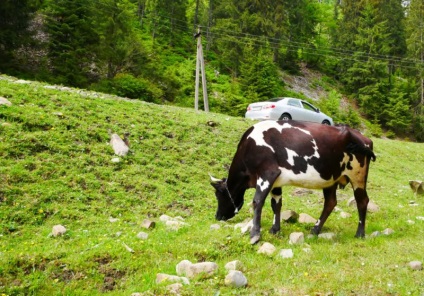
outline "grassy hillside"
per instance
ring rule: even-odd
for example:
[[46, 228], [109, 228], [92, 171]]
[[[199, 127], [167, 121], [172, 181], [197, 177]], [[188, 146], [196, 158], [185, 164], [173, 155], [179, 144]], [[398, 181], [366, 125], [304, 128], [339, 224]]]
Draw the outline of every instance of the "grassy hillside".
[[[424, 261], [424, 221], [418, 218], [424, 216], [424, 197], [414, 197], [408, 185], [410, 179], [423, 180], [424, 144], [374, 139], [377, 161], [371, 165], [368, 189], [370, 197], [381, 208], [378, 212], [368, 214], [367, 239], [354, 239], [357, 221], [356, 209], [347, 206], [347, 201], [353, 194], [349, 187], [339, 192], [339, 208], [353, 216], [344, 219], [337, 213], [332, 213], [323, 231], [337, 233], [334, 241], [310, 238], [302, 245], [289, 245], [287, 236], [296, 231], [309, 232], [310, 226], [298, 223], [283, 224], [281, 233], [275, 236], [266, 233], [272, 223], [272, 213], [268, 200], [263, 213], [263, 236], [260, 245], [250, 246], [247, 234], [243, 235], [232, 226], [253, 216], [246, 205], [232, 221], [220, 224], [222, 229], [212, 230], [216, 205], [213, 189], [209, 184], [208, 173], [224, 178], [241, 135], [251, 123], [243, 119], [179, 108], [156, 105], [68, 89], [58, 90], [39, 83], [13, 83], [1, 76], [0, 83], [0, 96], [8, 99], [13, 105], [0, 107], [0, 293], [7, 295], [129, 295], [138, 292], [148, 295], [167, 295], [166, 284], [155, 284], [157, 273], [176, 274], [175, 265], [185, 258], [193, 262], [214, 261], [220, 266], [214, 277], [198, 277], [180, 291], [181, 295], [322, 295], [331, 292], [336, 295], [420, 295], [424, 293], [423, 271], [413, 271], [407, 264], [414, 260]], [[318, 216], [322, 207], [322, 194], [318, 191], [297, 193], [296, 188], [285, 188], [283, 208]], [[224, 286], [225, 263], [239, 259], [249, 283], [246, 288], [237, 289]], [[110, 145], [108, 130], [122, 135], [129, 131], [131, 153], [116, 163], [111, 161], [115, 156]], [[286, 259], [256, 253], [264, 241], [274, 244], [278, 250], [293, 248], [294, 258]], [[176, 231], [170, 230], [158, 218], [163, 214], [183, 217], [187, 225]], [[52, 227], [57, 224], [65, 226], [68, 231], [61, 237], [51, 237]], [[370, 234], [388, 228], [395, 230], [394, 234], [372, 238]], [[155, 229], [142, 229], [141, 224], [146, 217], [156, 222]], [[149, 234], [147, 241], [136, 237], [141, 230]], [[253, 190], [246, 194], [247, 202], [253, 197]], [[129, 252], [124, 245], [131, 247], [135, 252]]]

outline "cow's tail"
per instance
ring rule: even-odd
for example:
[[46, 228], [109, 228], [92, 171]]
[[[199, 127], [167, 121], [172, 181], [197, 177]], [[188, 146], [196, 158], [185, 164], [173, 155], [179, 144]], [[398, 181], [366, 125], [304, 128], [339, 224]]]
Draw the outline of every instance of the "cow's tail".
[[368, 139], [363, 136], [358, 131], [350, 130], [350, 142], [347, 144], [346, 149], [348, 153], [356, 154], [354, 153], [356, 153], [364, 155], [374, 161], [376, 160], [376, 156], [373, 151], [373, 145], [372, 141]]

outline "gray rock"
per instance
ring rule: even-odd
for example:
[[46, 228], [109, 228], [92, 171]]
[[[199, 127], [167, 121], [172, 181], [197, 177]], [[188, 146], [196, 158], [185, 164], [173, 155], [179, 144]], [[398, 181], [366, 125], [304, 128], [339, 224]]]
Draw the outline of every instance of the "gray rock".
[[289, 241], [290, 244], [302, 244], [304, 241], [304, 234], [301, 232], [294, 232], [290, 234]]
[[281, 221], [285, 221], [291, 223], [293, 223], [297, 221], [299, 217], [299, 214], [292, 210], [288, 210], [281, 212]]
[[322, 233], [317, 236], [320, 238], [329, 240], [333, 240], [335, 237], [336, 236], [335, 233]]
[[394, 230], [389, 228], [386, 228], [386, 229], [382, 231], [382, 234], [386, 235], [390, 235], [394, 233]]
[[247, 285], [247, 279], [241, 271], [233, 270], [231, 270], [227, 276], [225, 278], [225, 285], [235, 287], [243, 287]]
[[165, 273], [158, 273], [156, 277], [156, 283], [158, 284], [164, 282], [182, 283], [188, 285], [190, 284], [189, 279], [188, 279], [185, 277], [181, 277], [173, 275], [163, 274]]
[[263, 243], [261, 247], [258, 249], [257, 253], [269, 255], [272, 255], [276, 250], [275, 246], [270, 243], [266, 242], [264, 243]]
[[343, 211], [340, 212], [340, 217], [343, 218], [348, 218], [352, 216], [351, 214]]
[[0, 105], [2, 105], [11, 106], [12, 104], [10, 101], [3, 97], [0, 97]]
[[147, 240], [148, 238], [148, 234], [144, 232], [140, 232], [137, 234], [137, 238], [141, 239], [142, 240]]
[[173, 294], [179, 295], [183, 286], [181, 283], [176, 283], [169, 285], [166, 287], [169, 292]]
[[60, 236], [66, 233], [67, 229], [64, 226], [60, 225], [54, 225], [52, 229], [52, 233], [50, 234], [55, 237]]
[[218, 265], [216, 263], [212, 262], [199, 262], [201, 263], [197, 263], [189, 265], [186, 270], [186, 276], [189, 278], [193, 278], [201, 274], [208, 276], [213, 276], [211, 275], [215, 274], [218, 269]]
[[165, 223], [168, 229], [176, 231], [180, 229], [182, 227], [186, 225], [188, 225], [184, 222], [173, 220], [168, 220], [170, 221], [166, 221], [166, 223]]
[[116, 134], [112, 134], [111, 136], [110, 145], [111, 145], [113, 149], [115, 154], [119, 156], [124, 156], [128, 154], [129, 150], [129, 148], [121, 138]]
[[211, 230], [218, 230], [222, 227], [218, 224], [212, 224], [210, 227]]
[[280, 257], [285, 259], [292, 258], [293, 258], [294, 254], [292, 249], [282, 249], [279, 254]]
[[318, 220], [309, 215], [305, 213], [301, 213], [299, 216], [299, 223], [310, 224], [315, 224], [317, 221]]
[[[380, 210], [379, 206], [372, 201], [369, 201], [367, 208], [367, 211], [370, 212], [378, 212]], [[352, 207], [356, 207], [356, 201], [354, 197], [353, 197], [348, 200], [348, 206]]]
[[409, 265], [411, 269], [416, 270], [421, 270], [423, 269], [422, 262], [418, 261], [412, 261], [408, 263], [410, 264]]
[[177, 264], [176, 267], [176, 271], [177, 275], [182, 276], [186, 276], [188, 267], [192, 265], [192, 264], [193, 263], [188, 260], [183, 260]]
[[234, 226], [235, 229], [240, 229], [242, 234], [246, 233], [246, 232], [250, 231], [253, 226], [253, 219], [247, 222], [239, 223]]
[[381, 235], [382, 234], [378, 231], [374, 231], [370, 236], [371, 237], [377, 237]]
[[141, 223], [141, 227], [148, 229], [150, 229], [155, 228], [156, 224], [155, 222], [148, 219], [146, 219]]
[[244, 267], [243, 266], [242, 262], [238, 260], [234, 260], [234, 261], [229, 262], [225, 265], [225, 269], [229, 271], [232, 270], [240, 270]]

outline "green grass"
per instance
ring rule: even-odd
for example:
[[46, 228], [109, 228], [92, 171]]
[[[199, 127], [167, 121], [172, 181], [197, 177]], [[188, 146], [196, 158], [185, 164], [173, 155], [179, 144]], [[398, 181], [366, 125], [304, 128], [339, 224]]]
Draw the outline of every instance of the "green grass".
[[[347, 201], [353, 194], [350, 188], [339, 191], [339, 207], [353, 216], [343, 220], [338, 213], [332, 213], [323, 230], [338, 234], [334, 242], [309, 237], [303, 245], [289, 246], [288, 237], [294, 231], [309, 232], [310, 227], [299, 223], [283, 224], [281, 232], [275, 236], [267, 233], [272, 223], [272, 213], [268, 200], [263, 213], [261, 242], [269, 241], [279, 249], [293, 248], [295, 258], [285, 259], [256, 253], [260, 245], [250, 246], [248, 236], [234, 229], [234, 225], [252, 217], [248, 206], [218, 230], [210, 230], [216, 208], [214, 193], [209, 183], [208, 172], [219, 178], [226, 176], [225, 166], [230, 164], [240, 137], [251, 122], [219, 114], [199, 112], [193, 110], [124, 100], [109, 96], [100, 98], [72, 91], [61, 91], [47, 88], [41, 83], [22, 84], [12, 83], [2, 76], [0, 80], [0, 95], [13, 103], [11, 107], [0, 106], [0, 295], [130, 295], [135, 292], [143, 292], [147, 295], [167, 295], [166, 285], [155, 283], [156, 273], [175, 274], [175, 265], [185, 258], [193, 262], [214, 261], [219, 265], [218, 273], [211, 278], [199, 277], [182, 289], [181, 295], [324, 295], [331, 292], [335, 295], [422, 295], [424, 291], [423, 271], [412, 271], [407, 263], [414, 260], [424, 261], [424, 221], [415, 218], [424, 215], [424, 197], [414, 197], [407, 181], [411, 179], [423, 180], [424, 144], [378, 139], [373, 139], [378, 160], [371, 165], [368, 186], [369, 197], [380, 206], [380, 211], [368, 214], [366, 234], [392, 227], [394, 234], [375, 238], [355, 239], [357, 219], [356, 209], [347, 206]], [[294, 188], [287, 187], [284, 191], [283, 208], [319, 216], [323, 202], [320, 191], [300, 196], [293, 196]], [[237, 259], [243, 262], [248, 284], [247, 288], [235, 289], [224, 286], [225, 263]], [[110, 161], [115, 157], [109, 143], [108, 130], [121, 134], [130, 131], [131, 153], [118, 163]], [[177, 231], [169, 231], [159, 219], [162, 214], [184, 217], [188, 225]], [[54, 238], [49, 235], [55, 224], [63, 224], [68, 230], [64, 236]], [[153, 230], [143, 230], [139, 224], [146, 218], [157, 221]], [[143, 242], [135, 236], [141, 231], [148, 232], [149, 238]], [[253, 193], [252, 189], [245, 195], [248, 203]], [[127, 252], [123, 243], [134, 249], [134, 253]], [[110, 217], [119, 218], [116, 223], [109, 222]], [[411, 199], [419, 206], [410, 206]], [[217, 126], [208, 125], [212, 120]]]

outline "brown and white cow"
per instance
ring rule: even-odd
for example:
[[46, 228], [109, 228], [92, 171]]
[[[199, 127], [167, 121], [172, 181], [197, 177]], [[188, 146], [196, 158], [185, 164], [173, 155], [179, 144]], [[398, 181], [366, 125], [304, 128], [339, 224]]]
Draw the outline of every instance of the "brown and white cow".
[[276, 233], [280, 230], [280, 219], [282, 186], [290, 185], [300, 187], [315, 189], [323, 189], [325, 201], [322, 213], [311, 232], [315, 234], [319, 234], [325, 222], [337, 203], [336, 192], [338, 186], [343, 187], [349, 183], [352, 185], [359, 215], [359, 223], [355, 237], [364, 237], [367, 207], [369, 200], [366, 190], [366, 184], [370, 161], [376, 158], [373, 152], [373, 142], [359, 132], [347, 126], [329, 126], [313, 123], [294, 121], [262, 121], [249, 128], [242, 137], [230, 167], [228, 178], [218, 179], [211, 176], [211, 183], [214, 188], [218, 204], [216, 215], [216, 220], [226, 220], [231, 218], [243, 207], [245, 191], [249, 188], [256, 188], [253, 203], [254, 211], [253, 226], [250, 235], [252, 245], [260, 240], [261, 217], [262, 209], [267, 195], [271, 192], [271, 206], [274, 213], [274, 222], [269, 232]]

